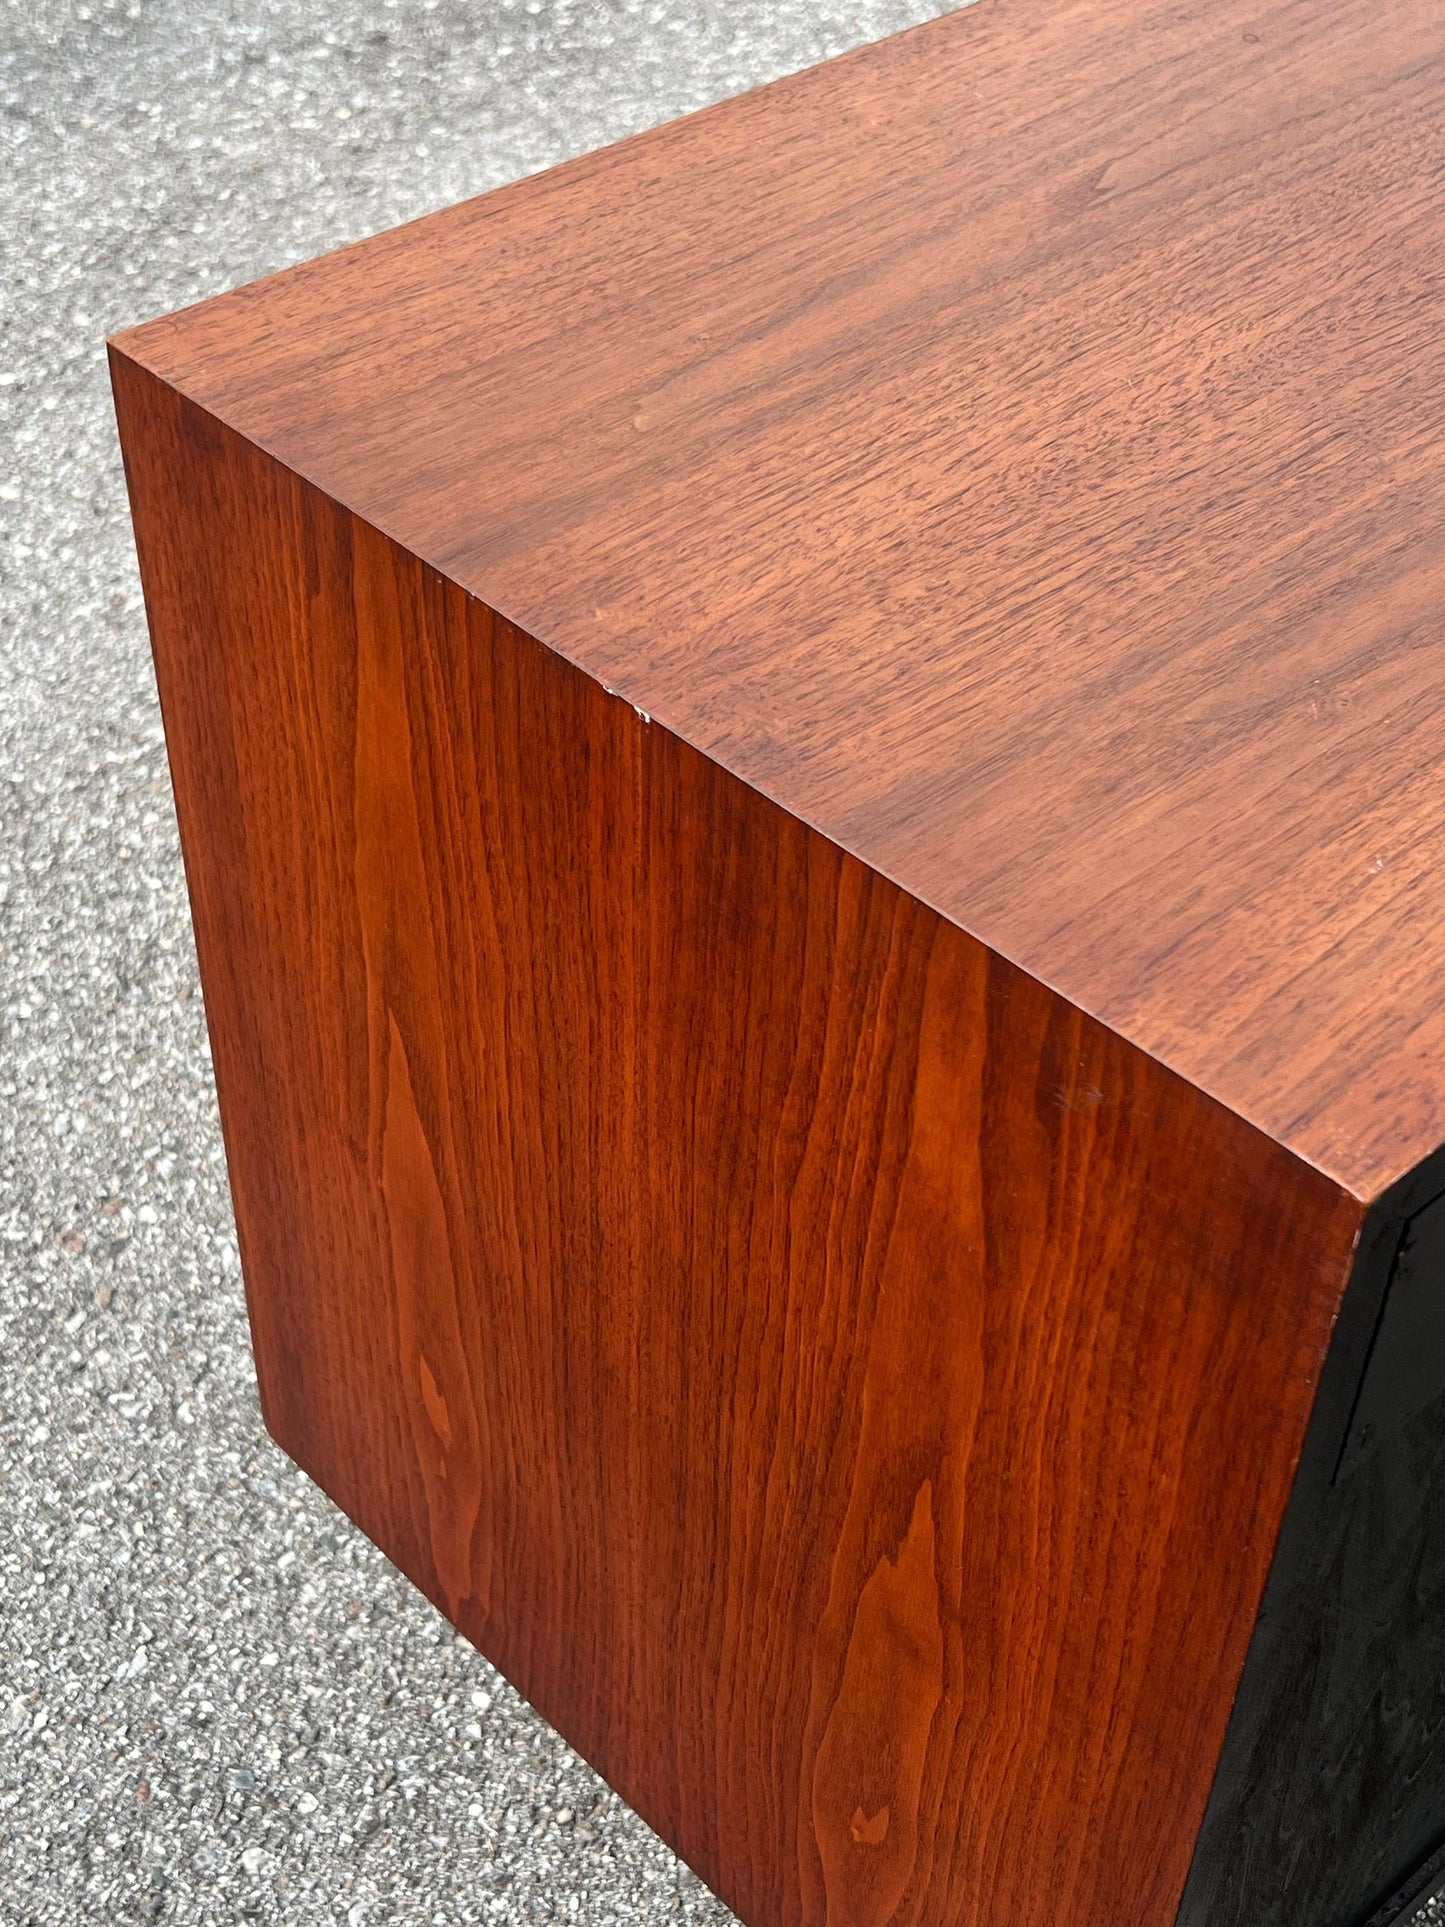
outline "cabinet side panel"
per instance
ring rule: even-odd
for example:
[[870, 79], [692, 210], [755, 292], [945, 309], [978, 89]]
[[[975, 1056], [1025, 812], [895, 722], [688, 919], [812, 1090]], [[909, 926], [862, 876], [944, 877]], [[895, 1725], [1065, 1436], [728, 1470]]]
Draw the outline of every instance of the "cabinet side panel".
[[753, 1927], [1168, 1925], [1175, 1915], [1358, 1224], [1358, 1208], [1315, 1173], [744, 786], [122, 359], [116, 377], [267, 1416], [279, 1440]]

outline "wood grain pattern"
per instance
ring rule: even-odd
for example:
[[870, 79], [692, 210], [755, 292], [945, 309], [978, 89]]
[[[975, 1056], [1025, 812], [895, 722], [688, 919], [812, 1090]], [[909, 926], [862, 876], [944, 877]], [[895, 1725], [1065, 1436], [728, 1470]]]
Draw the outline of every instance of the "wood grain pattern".
[[114, 370], [196, 921], [265, 1411], [279, 1440], [753, 1927], [1168, 1926], [1178, 1905], [1362, 1213], [1342, 1188], [658, 726], [119, 353]]
[[1445, 1137], [1445, 1050], [1441, 628], [1445, 571], [1445, 21], [1431, 0], [983, 0], [963, 13], [125, 336], [124, 351], [835, 842], [1366, 1199], [1375, 1198]]

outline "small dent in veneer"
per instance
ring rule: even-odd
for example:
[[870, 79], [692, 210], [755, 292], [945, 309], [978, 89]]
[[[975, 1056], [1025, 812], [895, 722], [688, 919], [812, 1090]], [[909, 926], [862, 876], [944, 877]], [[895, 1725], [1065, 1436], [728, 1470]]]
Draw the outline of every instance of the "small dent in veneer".
[[1061, 1110], [1077, 1113], [1094, 1111], [1104, 1100], [1104, 1094], [1101, 1088], [1090, 1085], [1074, 1089], [1064, 1085], [1055, 1086], [1055, 1100]]
[[890, 1818], [890, 1808], [886, 1804], [873, 1816], [866, 1815], [862, 1806], [856, 1807], [850, 1825], [850, 1832], [854, 1841], [861, 1845], [881, 1845], [887, 1836]]
[[652, 719], [651, 714], [637, 704], [632, 702], [609, 684], [603, 682], [602, 686], [606, 694], [623, 701], [627, 701], [643, 724], [650, 725]]

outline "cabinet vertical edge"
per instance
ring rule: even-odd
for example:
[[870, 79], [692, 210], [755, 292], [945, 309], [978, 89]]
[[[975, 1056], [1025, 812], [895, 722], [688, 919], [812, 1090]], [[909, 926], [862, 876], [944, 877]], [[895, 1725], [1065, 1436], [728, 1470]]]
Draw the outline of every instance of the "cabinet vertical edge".
[[[254, 1266], [248, 1262], [247, 1200], [236, 1186], [236, 1170], [252, 1162], [243, 1138], [253, 1127], [247, 1106], [229, 1101], [228, 1082], [240, 1078], [244, 1044], [233, 1051], [217, 1038], [243, 1000], [237, 975], [244, 961], [224, 943], [208, 941], [221, 919], [213, 908], [217, 875], [244, 870], [244, 858], [234, 834], [229, 848], [215, 847], [210, 838], [224, 833], [228, 818], [219, 800], [236, 789], [236, 774], [223, 716], [207, 717], [203, 682], [192, 678], [187, 616], [175, 592], [185, 566], [177, 557], [215, 519], [216, 503], [194, 499], [196, 484], [224, 484], [224, 474], [200, 474], [195, 447], [187, 446], [184, 424], [209, 420], [170, 384], [131, 356], [121, 335], [107, 340], [108, 365], [180, 837], [218, 1105], [262, 1415], [269, 1433], [282, 1442], [288, 1427], [273, 1400], [274, 1389], [285, 1382], [285, 1360], [269, 1341], [273, 1325], [253, 1292]], [[294, 1443], [286, 1448], [309, 1470]]]

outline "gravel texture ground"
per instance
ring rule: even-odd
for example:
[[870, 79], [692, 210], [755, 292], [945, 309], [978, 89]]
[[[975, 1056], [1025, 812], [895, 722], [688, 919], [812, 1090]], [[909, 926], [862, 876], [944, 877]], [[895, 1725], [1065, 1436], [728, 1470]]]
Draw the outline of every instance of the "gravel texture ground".
[[95, 1921], [478, 1922], [725, 1923], [730, 1917], [266, 1439], [259, 1422], [189, 922], [101, 349], [103, 333], [503, 181], [938, 11], [916, 0], [485, 0], [358, 0], [310, 9], [298, 0], [6, 0], [0, 13], [0, 1407], [6, 1517], [0, 1537], [0, 1922], [45, 1927]]

